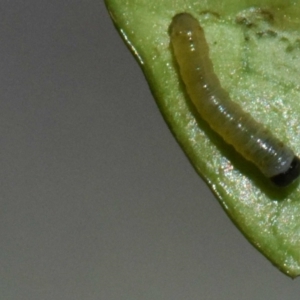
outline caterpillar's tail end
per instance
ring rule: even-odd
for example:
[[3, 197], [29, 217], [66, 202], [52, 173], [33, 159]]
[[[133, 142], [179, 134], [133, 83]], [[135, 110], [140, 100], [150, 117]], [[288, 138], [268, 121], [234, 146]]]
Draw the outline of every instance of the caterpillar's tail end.
[[270, 179], [276, 186], [280, 187], [284, 187], [289, 185], [293, 182], [299, 177], [300, 173], [300, 159], [296, 156], [295, 156], [291, 163], [289, 168], [287, 171], [272, 177]]

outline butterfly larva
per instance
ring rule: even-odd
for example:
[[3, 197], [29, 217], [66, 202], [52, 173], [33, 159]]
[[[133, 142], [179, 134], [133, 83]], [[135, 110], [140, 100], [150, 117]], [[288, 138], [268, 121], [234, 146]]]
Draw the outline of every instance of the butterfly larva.
[[178, 65], [182, 81], [184, 82], [187, 92], [194, 105], [202, 118], [208, 122], [212, 129], [218, 133], [227, 143], [232, 145], [243, 157], [252, 162], [260, 169], [262, 173], [278, 186], [286, 186], [293, 182], [300, 174], [300, 160], [291, 149], [275, 137], [265, 128], [257, 122], [236, 103], [231, 100], [228, 93], [221, 86], [218, 78], [214, 71], [212, 63], [209, 57], [209, 50], [202, 27], [194, 17], [187, 13], [181, 13], [174, 17], [170, 26], [170, 37], [174, 55]]

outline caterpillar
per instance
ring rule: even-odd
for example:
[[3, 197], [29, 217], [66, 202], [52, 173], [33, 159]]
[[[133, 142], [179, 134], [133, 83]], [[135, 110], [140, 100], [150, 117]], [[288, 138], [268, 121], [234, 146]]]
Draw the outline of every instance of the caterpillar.
[[237, 152], [257, 166], [258, 169], [277, 186], [282, 187], [289, 185], [299, 177], [300, 173], [300, 160], [289, 147], [279, 140], [268, 130], [263, 125], [259, 123], [248, 113], [243, 110], [240, 105], [230, 99], [229, 93], [223, 89], [217, 76], [214, 71], [213, 65], [209, 55], [209, 47], [203, 30], [198, 21], [191, 14], [185, 13], [181, 13], [174, 16], [169, 29], [170, 41], [174, 57], [179, 69], [180, 76], [185, 86], [188, 95], [200, 116], [209, 124], [211, 128], [221, 136], [226, 142], [234, 147]]

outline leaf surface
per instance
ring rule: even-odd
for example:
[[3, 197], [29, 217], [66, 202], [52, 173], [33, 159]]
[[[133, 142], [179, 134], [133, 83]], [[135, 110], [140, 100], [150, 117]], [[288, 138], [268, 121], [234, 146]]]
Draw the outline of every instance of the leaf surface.
[[229, 1], [213, 0], [208, 1], [180, 0], [106, 0], [106, 4], [116, 27], [142, 68], [159, 107], [167, 123], [196, 170], [213, 190], [226, 212], [251, 243], [285, 274], [294, 277], [300, 275], [300, 185], [297, 183], [286, 189], [275, 188], [253, 165], [242, 158], [200, 119], [190, 104], [181, 81], [171, 52], [168, 28], [174, 15], [181, 12], [188, 12], [198, 19], [204, 29], [215, 71], [220, 79], [222, 86], [229, 92], [231, 97], [256, 119], [267, 127], [279, 138], [290, 146], [298, 156], [300, 152], [300, 33], [299, 29], [300, 1], [249, 1], [233, 0]]

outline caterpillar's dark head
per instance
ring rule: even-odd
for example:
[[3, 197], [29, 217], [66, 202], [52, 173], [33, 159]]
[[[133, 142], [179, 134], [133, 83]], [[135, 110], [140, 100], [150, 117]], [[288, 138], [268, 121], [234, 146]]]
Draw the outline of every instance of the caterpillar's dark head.
[[269, 179], [277, 186], [280, 187], [284, 187], [289, 185], [299, 177], [300, 173], [300, 159], [296, 156], [295, 156], [290, 165], [290, 166], [287, 171], [284, 172], [274, 176]]

